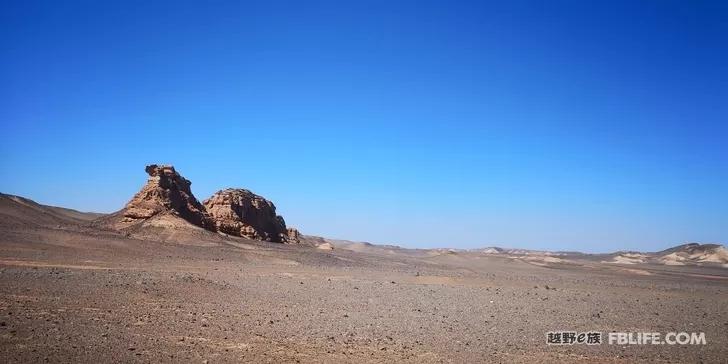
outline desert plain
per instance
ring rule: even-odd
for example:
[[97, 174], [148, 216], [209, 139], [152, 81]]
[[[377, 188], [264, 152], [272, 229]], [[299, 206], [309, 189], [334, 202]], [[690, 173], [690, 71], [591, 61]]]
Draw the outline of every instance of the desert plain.
[[[188, 362], [193, 363], [282, 362], [305, 363], [478, 363], [584, 362], [589, 363], [725, 363], [728, 356], [728, 269], [720, 263], [723, 247], [691, 244], [658, 254], [622, 253], [597, 255], [510, 250], [494, 248], [474, 250], [412, 249], [298, 235], [294, 244], [277, 243], [210, 231], [181, 221], [177, 213], [157, 215], [155, 222], [122, 229], [111, 228], [122, 216], [85, 213], [41, 204], [17, 196], [1, 195], [0, 200], [0, 354], [4, 363]], [[547, 333], [560, 330], [582, 332], [705, 332], [706, 345], [617, 345], [604, 342], [600, 345], [547, 345]], [[707, 264], [692, 264], [696, 256]]]

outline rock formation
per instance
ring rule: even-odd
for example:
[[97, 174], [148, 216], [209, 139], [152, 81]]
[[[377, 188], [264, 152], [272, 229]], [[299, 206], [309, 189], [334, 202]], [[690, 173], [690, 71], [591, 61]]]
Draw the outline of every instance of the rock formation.
[[300, 233], [297, 229], [293, 228], [287, 228], [287, 239], [289, 243], [299, 243], [301, 239], [301, 235]]
[[183, 177], [170, 165], [159, 165], [153, 164], [146, 167], [146, 171], [149, 175], [146, 185], [135, 195], [122, 211], [123, 216], [122, 223], [131, 223], [140, 222], [161, 214], [169, 214], [176, 215], [194, 225], [211, 230], [215, 230], [215, 225], [206, 212], [204, 207], [193, 195], [190, 188], [191, 182]]
[[199, 234], [205, 232], [197, 227], [230, 235], [279, 243], [301, 244], [302, 236], [295, 228], [287, 228], [283, 217], [277, 215], [275, 204], [245, 189], [228, 189], [219, 191], [202, 203], [195, 198], [190, 189], [191, 182], [180, 175], [173, 166], [152, 164], [146, 167], [146, 171], [149, 175], [146, 185], [134, 196], [122, 210], [99, 219], [93, 225], [125, 231], [129, 235], [145, 237], [169, 235], [169, 239], [179, 239], [184, 236], [194, 240], [204, 236]]
[[276, 209], [273, 203], [245, 189], [225, 189], [218, 192], [203, 202], [205, 208], [214, 221], [218, 231], [228, 234], [252, 239], [283, 243], [298, 243], [299, 235], [297, 229], [287, 229], [283, 218], [276, 214]]

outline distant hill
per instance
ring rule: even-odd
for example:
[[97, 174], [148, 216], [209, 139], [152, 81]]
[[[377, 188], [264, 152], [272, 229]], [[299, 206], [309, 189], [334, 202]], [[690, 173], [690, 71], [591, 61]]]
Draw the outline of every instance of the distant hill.
[[81, 212], [76, 210], [60, 207], [44, 205], [23, 197], [7, 194], [0, 193], [0, 215], [3, 225], [26, 226], [41, 226], [54, 227], [60, 225], [87, 225], [92, 221], [105, 215], [98, 213]]
[[[689, 265], [714, 266], [728, 268], [728, 249], [720, 244], [711, 244], [689, 243], [656, 252], [621, 251], [608, 254], [590, 254], [575, 252], [555, 252], [495, 247], [472, 249], [453, 249], [449, 248], [427, 249], [412, 249], [391, 245], [384, 245], [307, 235], [301, 235], [296, 240], [298, 244], [326, 249], [338, 249], [374, 255], [397, 255], [415, 257], [433, 257], [467, 255], [475, 256], [484, 255], [523, 260], [531, 262], [542, 261], [549, 263], [566, 263], [580, 261], [588, 261], [622, 265], [650, 264], [667, 265]], [[113, 214], [88, 213], [61, 207], [43, 205], [23, 197], [0, 193], [0, 228], [44, 227], [55, 228], [69, 226], [99, 227], [104, 228], [124, 221], [126, 209]], [[154, 235], [158, 240], [181, 241], [193, 241], [197, 239], [231, 239], [227, 235], [208, 231], [189, 222], [172, 209], [162, 210], [151, 217], [132, 222], [124, 231], [141, 236]], [[155, 202], [149, 206], [166, 206], [165, 201]]]

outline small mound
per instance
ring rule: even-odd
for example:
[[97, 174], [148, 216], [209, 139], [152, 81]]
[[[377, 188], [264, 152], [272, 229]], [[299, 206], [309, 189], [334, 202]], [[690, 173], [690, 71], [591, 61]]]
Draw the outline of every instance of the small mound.
[[565, 262], [565, 260], [560, 258], [548, 256], [531, 256], [529, 257], [524, 257], [523, 259], [527, 261], [532, 261], [550, 263], [560, 263]]
[[647, 256], [643, 254], [635, 253], [621, 253], [613, 257], [611, 261], [605, 261], [605, 263], [624, 264], [639, 264], [647, 262]]
[[685, 258], [676, 254], [677, 253], [672, 253], [667, 255], [666, 255], [658, 259], [660, 263], [667, 265], [678, 265], [680, 266], [685, 265]]

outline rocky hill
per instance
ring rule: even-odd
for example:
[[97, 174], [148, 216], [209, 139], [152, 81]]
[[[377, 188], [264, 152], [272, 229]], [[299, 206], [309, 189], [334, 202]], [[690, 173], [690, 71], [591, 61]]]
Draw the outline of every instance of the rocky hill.
[[0, 219], [2, 222], [1, 226], [13, 226], [20, 227], [37, 226], [54, 227], [68, 225], [86, 225], [91, 221], [104, 215], [103, 214], [91, 213], [87, 213], [65, 208], [39, 204], [29, 199], [18, 196], [0, 193]]
[[276, 207], [272, 202], [245, 189], [230, 188], [216, 192], [213, 196], [204, 201], [204, 207], [214, 221], [216, 229], [223, 233], [252, 239], [282, 243], [298, 243], [300, 234], [294, 229], [288, 229], [282, 216], [276, 214]]
[[657, 252], [618, 252], [607, 255], [606, 263], [631, 264], [648, 264], [675, 265], [704, 265], [728, 267], [728, 249], [719, 244], [710, 244], [688, 243]]
[[717, 244], [706, 244], [690, 243], [679, 246], [657, 253], [659, 263], [670, 265], [679, 265], [702, 264], [708, 263], [719, 264], [728, 267], [728, 249], [721, 245]]
[[[287, 228], [283, 217], [276, 214], [276, 207], [272, 202], [245, 189], [227, 189], [219, 191], [201, 204], [190, 190], [191, 182], [176, 171], [173, 166], [152, 164], [144, 168], [149, 176], [145, 185], [126, 205], [123, 209], [99, 220], [97, 224], [117, 230], [121, 230], [136, 234], [166, 236], [174, 231], [187, 230], [204, 230], [251, 239], [281, 243], [299, 243], [299, 232], [295, 229]], [[174, 234], [174, 239], [179, 239], [181, 234]], [[201, 234], [205, 231], [195, 231], [195, 235]]]

